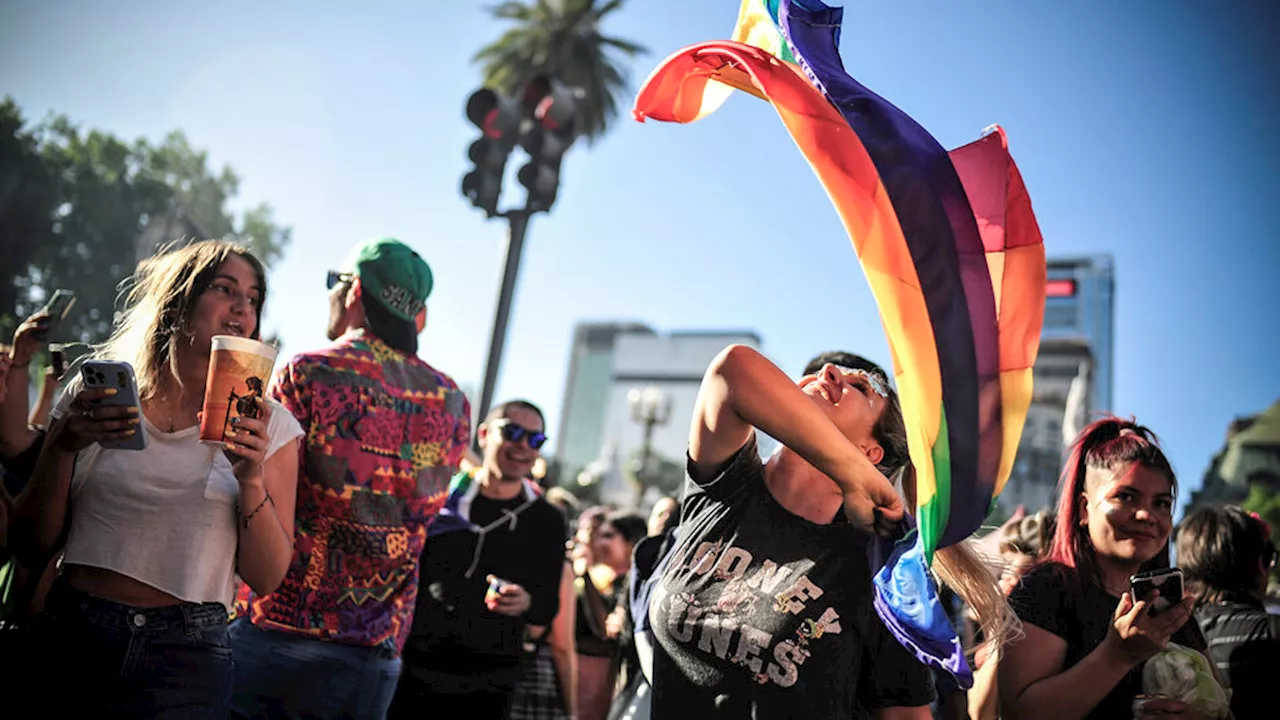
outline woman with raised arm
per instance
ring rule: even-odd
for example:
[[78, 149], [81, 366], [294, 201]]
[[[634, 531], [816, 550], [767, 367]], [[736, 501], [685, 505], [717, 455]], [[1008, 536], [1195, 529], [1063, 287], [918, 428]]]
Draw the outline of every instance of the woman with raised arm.
[[[40, 644], [50, 653], [42, 672], [57, 678], [66, 691], [42, 695], [41, 708], [55, 716], [131, 718], [226, 718], [231, 686], [231, 651], [226, 627], [237, 574], [260, 594], [278, 586], [291, 558], [300, 430], [297, 420], [274, 402], [258, 398], [259, 418], [241, 418], [224, 447], [200, 443], [198, 422], [214, 334], [258, 338], [267, 280], [261, 263], [244, 248], [227, 242], [205, 241], [156, 255], [139, 264], [124, 314], [110, 339], [94, 353], [99, 359], [129, 362], [135, 370], [141, 408], [97, 404], [116, 388], [87, 388], [74, 379], [55, 408], [49, 434], [30, 483], [18, 500], [10, 535], [15, 551], [36, 567], [64, 547], [63, 572], [46, 599], [47, 635]], [[98, 442], [146, 433], [145, 450], [106, 449]]]
[[[720, 354], [705, 373], [692, 422], [679, 540], [649, 603], [655, 643], [653, 663], [653, 717], [782, 718], [929, 718], [934, 692], [930, 671], [894, 639], [874, 612], [868, 546], [871, 531], [888, 536], [903, 518], [904, 502], [886, 478], [910, 466], [901, 410], [883, 369], [849, 353], [827, 353], [814, 359], [797, 385], [753, 348], [733, 345]], [[976, 558], [958, 545], [939, 552], [936, 564], [953, 587], [990, 618], [990, 610], [1002, 607], [998, 587]], [[755, 438], [758, 429], [783, 445], [765, 463], [760, 459]], [[913, 477], [909, 473], [903, 489], [913, 495]]]
[[[1204, 652], [1207, 644], [1193, 620], [1189, 622], [1192, 597], [1168, 598], [1174, 605], [1161, 612], [1153, 612], [1153, 597], [1132, 597], [1129, 578], [1142, 569], [1169, 567], [1169, 544], [1177, 484], [1172, 468], [1151, 431], [1133, 422], [1109, 416], [1088, 426], [1076, 440], [1063, 473], [1054, 535], [1045, 560], [1024, 575], [1009, 599], [1023, 624], [1024, 637], [1007, 645], [1000, 660], [997, 678], [1002, 718], [1046, 720], [1057, 718], [1132, 718], [1134, 700], [1142, 691], [1142, 664], [1172, 642]], [[1199, 718], [1183, 703], [1159, 699], [1144, 707], [1165, 717]]]

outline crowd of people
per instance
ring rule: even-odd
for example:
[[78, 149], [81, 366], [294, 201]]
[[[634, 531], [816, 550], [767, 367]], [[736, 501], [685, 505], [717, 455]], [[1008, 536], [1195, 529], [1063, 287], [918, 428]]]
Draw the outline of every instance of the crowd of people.
[[[47, 343], [52, 317], [40, 312], [25, 320], [0, 355], [0, 449], [5, 477], [0, 502], [0, 669], [5, 717], [166, 718], [425, 718], [441, 713], [479, 718], [607, 720], [626, 718], [1049, 718], [1210, 717], [1192, 702], [1146, 693], [1143, 666], [1172, 644], [1202, 654], [1237, 718], [1274, 716], [1265, 684], [1280, 664], [1280, 621], [1263, 604], [1277, 552], [1266, 523], [1234, 506], [1199, 509], [1173, 527], [1179, 482], [1153, 432], [1135, 422], [1108, 416], [1089, 426], [1070, 448], [1056, 510], [1016, 515], [995, 533], [941, 549], [932, 567], [976, 668], [972, 689], [928, 666], [885, 627], [874, 610], [868, 544], [896, 535], [916, 495], [899, 399], [884, 368], [851, 352], [822, 352], [793, 379], [751, 347], [729, 346], [707, 368], [691, 423], [686, 484], [680, 498], [661, 498], [646, 517], [626, 508], [586, 507], [562, 488], [544, 488], [535, 477], [547, 436], [543, 411], [524, 399], [499, 403], [473, 427], [470, 404], [451, 377], [418, 357], [433, 277], [429, 264], [399, 240], [379, 239], [357, 246], [340, 270], [328, 273], [328, 347], [288, 358], [220, 446], [200, 441], [199, 422], [214, 335], [259, 339], [269, 280], [260, 262], [242, 246], [216, 240], [174, 246], [140, 263], [112, 336], [85, 356], [129, 363], [136, 376], [138, 405], [108, 403], [118, 389], [85, 385], [75, 369], [45, 371], [37, 401], [28, 398], [33, 362]], [[1185, 581], [1184, 597], [1135, 593], [1132, 576], [1170, 567], [1172, 546]], [[761, 458], [757, 432], [780, 441], [772, 456]], [[118, 444], [141, 434], [147, 439], [141, 451]]]

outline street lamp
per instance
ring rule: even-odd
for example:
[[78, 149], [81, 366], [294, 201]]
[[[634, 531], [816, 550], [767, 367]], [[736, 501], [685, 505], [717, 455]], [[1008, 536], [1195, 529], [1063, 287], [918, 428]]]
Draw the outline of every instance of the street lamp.
[[632, 420], [642, 425], [644, 434], [639, 462], [633, 466], [633, 474], [636, 480], [635, 487], [636, 495], [635, 506], [640, 507], [644, 493], [651, 479], [652, 439], [654, 427], [667, 424], [671, 414], [671, 398], [658, 386], [649, 386], [644, 388], [635, 387], [630, 390], [627, 397]]

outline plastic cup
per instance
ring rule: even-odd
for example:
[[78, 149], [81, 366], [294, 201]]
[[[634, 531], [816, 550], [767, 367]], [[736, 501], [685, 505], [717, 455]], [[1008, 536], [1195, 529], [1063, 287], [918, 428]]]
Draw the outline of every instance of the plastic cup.
[[252, 339], [221, 335], [212, 337], [212, 349], [203, 403], [199, 437], [202, 442], [222, 445], [226, 440], [226, 432], [231, 426], [232, 419], [240, 417], [257, 417], [258, 407], [253, 398], [263, 398], [278, 352], [276, 347]]

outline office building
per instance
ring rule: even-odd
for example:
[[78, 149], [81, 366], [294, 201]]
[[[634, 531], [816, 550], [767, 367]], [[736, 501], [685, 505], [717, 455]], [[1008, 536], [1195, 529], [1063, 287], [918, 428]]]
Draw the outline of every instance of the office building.
[[706, 368], [719, 352], [732, 343], [760, 348], [761, 338], [751, 331], [684, 331], [661, 334], [639, 323], [592, 323], [579, 325], [575, 330], [555, 455], [560, 463], [562, 483], [574, 482], [588, 468], [597, 475], [601, 500], [625, 506], [635, 502], [633, 490], [625, 478], [628, 463], [634, 463], [644, 445], [645, 425], [634, 416], [630, 394], [654, 387], [664, 402], [662, 421], [652, 425], [650, 449], [654, 460], [683, 465], [696, 395]]
[[1065, 449], [1088, 422], [1088, 405], [1093, 386], [1094, 362], [1087, 342], [1080, 339], [1043, 339], [1034, 371], [1034, 390], [1010, 480], [1000, 498], [1002, 504], [1009, 510], [1021, 504], [1032, 512], [1052, 505]]
[[1097, 413], [1113, 410], [1114, 324], [1114, 266], [1110, 256], [1047, 259], [1047, 295], [1041, 344], [1034, 372], [1034, 392], [1011, 477], [999, 501], [1007, 511], [1021, 504], [1032, 512], [1056, 502], [1056, 487], [1068, 446]]
[[1087, 407], [1089, 411], [1113, 411], [1114, 323], [1114, 306], [1115, 288], [1113, 262], [1111, 256], [1092, 256], [1077, 258], [1047, 259], [1047, 295], [1042, 337], [1046, 340], [1084, 340], [1091, 352], [1094, 376]]
[[558, 428], [555, 437], [554, 455], [560, 465], [562, 482], [572, 482], [585, 467], [600, 457], [604, 441], [604, 429], [607, 407], [606, 402], [611, 390], [614, 348], [620, 334], [651, 336], [656, 333], [643, 323], [580, 323], [575, 327], [570, 354], [568, 373]]

